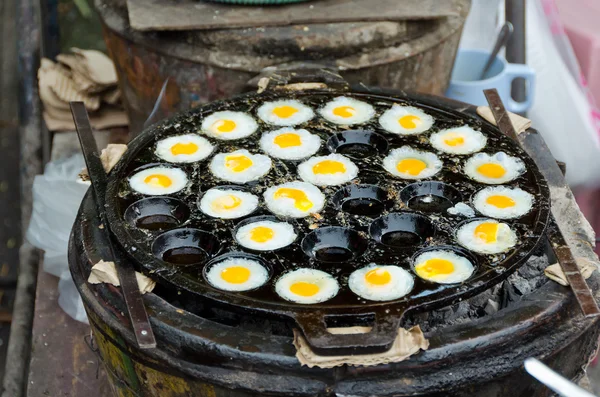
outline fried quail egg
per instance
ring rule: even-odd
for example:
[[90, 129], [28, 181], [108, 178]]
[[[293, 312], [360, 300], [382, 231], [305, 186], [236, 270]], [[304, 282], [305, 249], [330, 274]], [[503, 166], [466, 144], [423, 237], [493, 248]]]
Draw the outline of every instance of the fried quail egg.
[[260, 178], [267, 174], [271, 167], [271, 159], [267, 156], [259, 154], [252, 154], [244, 149], [228, 153], [221, 153], [214, 156], [210, 163], [209, 167], [211, 171], [217, 178], [236, 183], [246, 183]]
[[467, 160], [464, 167], [465, 174], [470, 178], [476, 181], [487, 184], [502, 184], [514, 180], [525, 171], [525, 166], [522, 160], [518, 158], [510, 156], [503, 152], [499, 152], [492, 155], [481, 153], [476, 154]]
[[344, 156], [339, 154], [331, 154], [326, 156], [313, 157], [302, 163], [297, 167], [298, 173], [302, 180], [320, 186], [327, 186], [344, 184], [357, 177], [358, 173], [358, 168], [354, 163]]
[[456, 235], [458, 242], [463, 246], [472, 251], [485, 254], [495, 254], [504, 252], [517, 244], [517, 235], [507, 224], [490, 219], [483, 219], [466, 223], [459, 228]]
[[431, 250], [418, 255], [414, 262], [414, 271], [419, 277], [425, 280], [441, 284], [459, 283], [468, 279], [473, 273], [475, 269], [474, 266], [469, 259], [450, 250]]
[[334, 297], [339, 292], [339, 283], [330, 275], [322, 271], [314, 269], [303, 268], [286, 273], [278, 279], [275, 285], [275, 289], [278, 295], [284, 299], [293, 302], [303, 304], [312, 304], [326, 301]]
[[239, 228], [236, 233], [235, 237], [239, 244], [249, 249], [260, 251], [269, 251], [279, 249], [287, 246], [293, 243], [297, 237], [297, 235], [292, 225], [286, 222], [264, 221], [257, 221], [245, 225]]
[[314, 113], [311, 108], [296, 100], [278, 100], [280, 101], [267, 102], [260, 106], [257, 113], [260, 118], [267, 123], [279, 126], [294, 126], [306, 122], [314, 117]]
[[255, 211], [258, 206], [258, 198], [252, 194], [238, 190], [221, 188], [212, 188], [204, 193], [200, 201], [200, 210], [207, 215], [217, 218], [228, 219], [232, 219], [245, 216]]
[[456, 128], [446, 129], [435, 133], [431, 135], [430, 140], [431, 145], [436, 149], [442, 152], [461, 155], [474, 153], [479, 151], [484, 148], [487, 142], [487, 138], [479, 131], [476, 130], [466, 125]]
[[534, 199], [532, 195], [519, 188], [511, 188], [503, 186], [496, 186], [483, 189], [474, 195], [473, 202], [475, 208], [481, 213], [486, 216], [499, 219], [510, 219], [517, 218], [526, 214], [532, 209]]
[[405, 106], [394, 104], [391, 108], [385, 111], [379, 119], [379, 122], [382, 128], [391, 133], [402, 135], [412, 135], [422, 133], [430, 129], [434, 122], [434, 118], [423, 111], [415, 107]]
[[264, 200], [269, 210], [274, 214], [285, 217], [302, 218], [314, 213], [318, 212], [324, 207], [325, 201], [325, 197], [321, 191], [314, 185], [304, 182], [294, 181], [275, 186], [269, 187], [264, 194]]
[[220, 111], [212, 114], [205, 118], [201, 125], [202, 132], [208, 136], [221, 140], [234, 140], [244, 138], [251, 135], [257, 130], [258, 126], [257, 122], [249, 115], [243, 112], [231, 111]]
[[431, 177], [441, 170], [443, 163], [434, 153], [419, 151], [408, 146], [404, 146], [393, 150], [383, 159], [383, 166], [386, 171], [395, 176], [405, 179], [422, 179]]
[[414, 285], [414, 280], [412, 275], [407, 271], [399, 267], [390, 265], [382, 266], [372, 263], [369, 265], [355, 271], [350, 275], [348, 283], [349, 288], [357, 295], [365, 299], [375, 301], [387, 301], [401, 298], [409, 293], [412, 289]]
[[216, 288], [226, 291], [246, 291], [258, 288], [266, 283], [269, 277], [269, 273], [267, 269], [257, 261], [251, 259], [232, 257], [219, 262], [210, 267], [206, 274], [206, 278], [209, 284]]
[[166, 161], [174, 163], [189, 163], [199, 161], [208, 157], [214, 149], [214, 146], [206, 139], [195, 134], [187, 134], [185, 135], [173, 136], [160, 140], [157, 144], [155, 152], [157, 156]]
[[334, 99], [319, 110], [319, 112], [323, 118], [332, 123], [343, 125], [351, 125], [364, 123], [370, 120], [375, 114], [375, 110], [370, 104], [351, 98], [342, 96]]
[[163, 195], [175, 193], [183, 189], [188, 184], [188, 179], [185, 172], [178, 168], [165, 167], [161, 166], [156, 166], [139, 171], [129, 178], [129, 184], [133, 190], [146, 195]]
[[314, 155], [319, 149], [321, 145], [321, 140], [319, 136], [311, 133], [304, 129], [294, 129], [289, 127], [285, 127], [280, 129], [263, 134], [260, 140], [260, 146], [263, 151], [273, 157], [286, 160], [299, 160]]

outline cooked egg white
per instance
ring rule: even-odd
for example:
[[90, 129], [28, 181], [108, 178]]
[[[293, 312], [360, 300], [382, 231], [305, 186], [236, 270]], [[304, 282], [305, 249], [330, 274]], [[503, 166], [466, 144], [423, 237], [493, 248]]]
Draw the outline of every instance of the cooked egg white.
[[232, 219], [245, 216], [255, 211], [258, 206], [258, 198], [252, 194], [234, 189], [212, 188], [204, 193], [200, 201], [200, 210], [204, 213], [212, 217], [226, 219]]
[[339, 154], [332, 154], [325, 156], [313, 157], [302, 163], [297, 168], [298, 173], [302, 180], [320, 186], [324, 186], [339, 185], [348, 182], [357, 177], [358, 173], [358, 167], [350, 160], [344, 156]]
[[442, 169], [443, 163], [434, 153], [419, 151], [408, 146], [404, 146], [393, 150], [383, 159], [383, 166], [386, 171], [395, 176], [405, 179], [420, 179], [429, 178], [438, 173]]
[[206, 274], [206, 278], [209, 284], [216, 288], [226, 291], [246, 291], [255, 289], [265, 284], [269, 277], [268, 270], [257, 261], [245, 258], [232, 257], [224, 260], [212, 265]]
[[499, 152], [492, 155], [481, 153], [476, 154], [467, 160], [464, 167], [465, 174], [470, 178], [476, 181], [487, 184], [502, 184], [514, 180], [525, 171], [525, 166], [522, 160], [518, 158], [510, 156], [503, 152]]
[[343, 125], [352, 125], [365, 123], [375, 116], [375, 110], [370, 104], [351, 98], [342, 96], [334, 99], [318, 111], [324, 119], [333, 123]]
[[314, 117], [314, 113], [311, 108], [296, 100], [278, 100], [280, 101], [267, 102], [260, 106], [257, 113], [260, 118], [267, 123], [279, 126], [294, 126], [306, 122]]
[[459, 283], [468, 279], [473, 273], [475, 269], [470, 260], [450, 250], [432, 250], [423, 253], [416, 258], [414, 262], [414, 271], [419, 277], [425, 280], [441, 284]]
[[321, 145], [321, 140], [319, 136], [311, 133], [304, 129], [294, 129], [289, 127], [285, 127], [280, 129], [263, 134], [260, 140], [260, 146], [263, 151], [273, 157], [286, 160], [300, 160], [314, 155], [319, 149]]
[[313, 304], [326, 301], [334, 297], [339, 292], [339, 283], [330, 275], [322, 271], [314, 269], [302, 268], [285, 274], [276, 281], [275, 288], [277, 294], [284, 299], [293, 302], [303, 304]]
[[264, 200], [269, 210], [274, 214], [285, 217], [298, 218], [302, 218], [321, 211], [325, 204], [325, 197], [321, 191], [314, 185], [304, 182], [294, 181], [275, 186], [269, 187], [264, 194]]
[[246, 183], [260, 178], [268, 173], [272, 165], [271, 160], [268, 156], [257, 154], [252, 154], [244, 149], [228, 153], [221, 153], [214, 156], [210, 163], [209, 167], [214, 176], [220, 179], [236, 183]]
[[173, 136], [160, 140], [157, 144], [155, 152], [157, 156], [166, 161], [174, 163], [189, 163], [199, 161], [208, 157], [213, 152], [214, 147], [207, 139], [195, 134], [187, 134], [185, 135]]
[[423, 111], [415, 107], [405, 106], [394, 104], [391, 108], [385, 111], [379, 119], [379, 122], [382, 128], [391, 133], [402, 135], [413, 135], [422, 133], [430, 129], [434, 122], [434, 118]]
[[461, 127], [442, 130], [431, 135], [430, 140], [431, 145], [436, 149], [442, 152], [461, 155], [474, 153], [479, 151], [484, 148], [487, 142], [487, 138], [479, 131], [476, 130], [466, 125]]
[[483, 189], [475, 194], [473, 201], [475, 208], [481, 213], [486, 216], [499, 219], [512, 219], [520, 217], [528, 213], [531, 209], [533, 205], [534, 199], [532, 195], [519, 188], [511, 188], [503, 186], [495, 186]]
[[249, 249], [260, 251], [269, 251], [279, 249], [287, 246], [293, 243], [297, 237], [297, 235], [292, 225], [286, 222], [264, 221], [258, 221], [244, 225], [237, 230], [235, 237], [239, 244]]
[[456, 235], [458, 242], [463, 246], [472, 251], [485, 254], [495, 254], [504, 252], [517, 244], [517, 235], [507, 224], [490, 219], [483, 219], [466, 223], [459, 228]]
[[220, 111], [212, 114], [205, 118], [201, 127], [202, 132], [208, 136], [221, 140], [234, 140], [244, 138], [250, 136], [257, 130], [258, 126], [257, 122], [249, 115], [243, 112], [231, 111]]
[[145, 169], [136, 173], [129, 178], [129, 185], [133, 190], [146, 195], [163, 195], [175, 193], [183, 189], [188, 184], [188, 179], [185, 172], [178, 168], [157, 166]]
[[401, 298], [408, 294], [412, 289], [414, 285], [414, 280], [412, 275], [407, 271], [398, 266], [384, 265], [381, 266], [371, 262], [371, 264], [355, 271], [350, 275], [348, 283], [350, 289], [357, 295], [365, 299], [375, 301], [387, 301]]

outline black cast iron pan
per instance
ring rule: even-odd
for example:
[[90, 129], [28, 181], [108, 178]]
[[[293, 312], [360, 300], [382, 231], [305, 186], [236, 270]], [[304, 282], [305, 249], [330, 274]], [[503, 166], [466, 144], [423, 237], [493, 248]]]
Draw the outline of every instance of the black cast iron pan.
[[[348, 91], [329, 89], [298, 91], [279, 90], [241, 96], [194, 109], [147, 129], [130, 143], [128, 150], [109, 176], [107, 195], [107, 214], [112, 232], [140, 270], [159, 280], [163, 286], [185, 291], [199, 300], [249, 314], [293, 319], [315, 352], [324, 355], [376, 353], [390, 349], [405, 313], [410, 310], [426, 310], [448, 305], [476, 294], [503, 280], [522, 265], [536, 248], [547, 227], [549, 210], [547, 184], [533, 161], [519, 146], [493, 126], [477, 117], [474, 108], [461, 103], [437, 97], [356, 87]], [[199, 211], [197, 202], [202, 193], [213, 186], [231, 185], [215, 179], [208, 170], [208, 161], [178, 166], [190, 176], [191, 183], [186, 189], [168, 197], [145, 197], [131, 190], [127, 182], [127, 176], [150, 164], [163, 163], [153, 154], [156, 141], [168, 136], [199, 131], [202, 118], [216, 111], [227, 109], [247, 112], [256, 118], [255, 109], [265, 101], [286, 98], [296, 98], [316, 109], [341, 94], [372, 103], [379, 114], [394, 103], [407, 104], [421, 108], [437, 119], [431, 131], [467, 124], [481, 130], [488, 137], [488, 146], [481, 151], [491, 153], [503, 151], [524, 161], [528, 170], [508, 186], [518, 186], [534, 195], [536, 204], [529, 214], [508, 223], [519, 235], [519, 243], [513, 250], [497, 255], [480, 255], [463, 250], [455, 241], [454, 230], [465, 218], [447, 213], [446, 207], [460, 201], [469, 203], [472, 195], [486, 186], [470, 180], [462, 172], [462, 165], [468, 156], [439, 155], [445, 165], [443, 171], [420, 184], [391, 177], [380, 167], [381, 158], [392, 148], [407, 145], [434, 152], [424, 135], [404, 137], [387, 133], [380, 128], [376, 117], [352, 133], [317, 117], [299, 127], [320, 135], [325, 143], [318, 154], [340, 151], [352, 158], [361, 170], [355, 183], [321, 189], [327, 198], [326, 206], [319, 216], [290, 221], [300, 236], [295, 243], [276, 252], [256, 253], [242, 248], [232, 236], [232, 230], [249, 217], [236, 220], [221, 220], [208, 217]], [[411, 258], [424, 250], [442, 246], [458, 251], [472, 260], [476, 267], [474, 275], [464, 283], [447, 285], [434, 284], [415, 277], [415, 287], [409, 295], [399, 300], [384, 302], [367, 301], [356, 296], [347, 288], [347, 278], [352, 271], [371, 263], [400, 265], [411, 272]], [[210, 286], [203, 278], [204, 267], [213, 259], [224, 255], [250, 255], [270, 269], [270, 282], [257, 290], [240, 293], [223, 292]], [[299, 267], [318, 268], [333, 275], [340, 283], [340, 292], [331, 300], [316, 305], [300, 305], [283, 300], [274, 292], [273, 283], [284, 272]], [[260, 196], [267, 186], [297, 179], [295, 168], [298, 162], [274, 161], [272, 172], [258, 182], [236, 186]], [[171, 244], [195, 244], [202, 248], [203, 257], [197, 265], [185, 266], [165, 262], [162, 254]], [[334, 238], [352, 255], [336, 262], [322, 261], [316, 253], [321, 241]], [[390, 247], [381, 243], [380, 238], [390, 226], [412, 231], [416, 239], [405, 247]], [[219, 153], [242, 147], [257, 153], [258, 134], [275, 129], [259, 121], [259, 132], [246, 139], [231, 142], [214, 142]], [[141, 214], [162, 216], [159, 230], [150, 230], [132, 226], [131, 218]], [[370, 325], [373, 330], [364, 334], [329, 334], [328, 326]], [[346, 203], [356, 195], [367, 198], [378, 207], [372, 212]], [[428, 207], [414, 197], [432, 194], [440, 206]], [[261, 203], [256, 212], [248, 217], [272, 216]]]

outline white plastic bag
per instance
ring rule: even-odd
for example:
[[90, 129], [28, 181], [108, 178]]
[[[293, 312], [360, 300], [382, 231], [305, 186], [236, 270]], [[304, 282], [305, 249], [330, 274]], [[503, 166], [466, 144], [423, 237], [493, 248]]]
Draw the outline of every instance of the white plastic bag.
[[69, 235], [82, 199], [87, 190], [89, 185], [77, 182], [78, 176], [85, 164], [82, 156], [78, 154], [71, 157], [53, 162], [47, 164], [43, 175], [36, 176], [33, 185], [33, 204], [32, 215], [26, 235], [27, 240], [36, 247], [45, 251], [43, 270], [60, 278], [59, 285], [59, 305], [65, 312], [78, 321], [87, 322], [87, 318], [79, 295], [69, 273], [67, 254]]
[[554, 0], [534, 0], [527, 2], [527, 63], [536, 71], [537, 77], [534, 104], [527, 115], [533, 121], [533, 127], [539, 130], [555, 157], [567, 164], [567, 180], [571, 186], [600, 186], [600, 144], [599, 140], [600, 128], [600, 117], [592, 98], [588, 91], [573, 50], [557, 15]]

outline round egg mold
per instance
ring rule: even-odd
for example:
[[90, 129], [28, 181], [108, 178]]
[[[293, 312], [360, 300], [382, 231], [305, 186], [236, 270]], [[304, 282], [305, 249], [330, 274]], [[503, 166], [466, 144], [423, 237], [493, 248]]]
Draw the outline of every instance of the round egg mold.
[[[549, 212], [548, 187], [532, 159], [514, 142], [500, 133], [497, 128], [477, 117], [474, 108], [465, 109], [463, 104], [439, 98], [398, 93], [392, 96], [357, 91], [343, 94], [372, 104], [377, 112], [372, 120], [353, 130], [328, 122], [316, 114], [313, 119], [296, 127], [319, 135], [324, 143], [315, 156], [339, 153], [348, 156], [359, 168], [358, 177], [344, 185], [320, 188], [327, 200], [324, 209], [318, 214], [299, 219], [286, 219], [294, 228], [299, 237], [289, 246], [273, 251], [258, 252], [249, 250], [238, 244], [232, 233], [240, 223], [251, 217], [274, 216], [266, 208], [262, 195], [268, 187], [300, 179], [295, 169], [300, 162], [275, 159], [268, 175], [256, 181], [236, 186], [260, 198], [258, 208], [250, 216], [231, 220], [208, 217], [198, 209], [197, 203], [202, 194], [210, 188], [231, 185], [214, 177], [207, 168], [211, 157], [199, 162], [173, 165], [187, 172], [189, 182], [185, 189], [168, 196], [186, 206], [190, 213], [161, 236], [161, 231], [143, 229], [127, 220], [126, 208], [146, 197], [130, 189], [126, 176], [150, 163], [169, 164], [158, 159], [154, 152], [155, 142], [168, 136], [198, 131], [203, 118], [216, 111], [228, 109], [244, 111], [252, 115], [260, 125], [256, 133], [240, 140], [218, 142], [207, 137], [222, 153], [244, 148], [253, 153], [262, 153], [258, 144], [259, 134], [274, 129], [256, 117], [256, 109], [266, 101], [288, 98], [297, 99], [316, 110], [340, 94], [330, 91], [270, 92], [247, 95], [197, 108], [154, 126], [136, 137], [121, 160], [110, 175], [106, 200], [110, 226], [118, 241], [142, 271], [159, 278], [165, 285], [195, 297], [242, 310], [248, 310], [293, 319], [307, 337], [315, 350], [323, 353], [348, 351], [349, 346], [367, 346], [380, 351], [389, 346], [404, 312], [408, 310], [421, 310], [454, 302], [479, 292], [505, 278], [523, 264], [538, 245], [545, 231]], [[484, 133], [489, 140], [482, 152], [491, 153], [501, 151], [524, 160], [527, 171], [506, 185], [518, 186], [534, 195], [536, 204], [534, 209], [519, 219], [503, 220], [517, 232], [520, 240], [513, 249], [498, 255], [469, 254], [477, 271], [462, 284], [438, 285], [415, 277], [414, 289], [401, 299], [387, 302], [373, 302], [357, 297], [348, 289], [347, 280], [351, 272], [372, 263], [400, 266], [414, 274], [411, 260], [417, 252], [439, 246], [460, 247], [454, 236], [455, 227], [466, 218], [447, 213], [447, 208], [460, 202], [469, 204], [471, 196], [486, 185], [475, 182], [462, 173], [462, 168], [469, 155], [455, 155], [436, 152], [427, 139], [433, 131], [468, 124]], [[255, 290], [242, 292], [221, 291], [208, 284], [202, 275], [208, 262], [215, 257], [232, 252], [245, 252], [256, 256], [269, 265], [270, 281]], [[274, 284], [282, 274], [298, 268], [313, 268], [325, 271], [335, 277], [340, 285], [340, 292], [328, 301], [312, 305], [300, 305], [284, 300], [275, 293]], [[387, 173], [380, 164], [389, 151], [405, 145], [435, 153], [445, 165], [434, 177], [422, 181], [404, 180]], [[154, 249], [160, 240], [179, 230], [202, 231], [214, 237], [218, 244], [206, 250], [201, 263], [183, 266], [165, 261], [164, 252]], [[389, 134], [378, 125], [378, 116], [395, 103], [418, 107], [434, 117], [435, 123], [427, 133], [411, 136]], [[366, 336], [329, 339], [325, 330], [326, 316], [353, 319], [363, 316], [373, 320], [373, 331]], [[179, 240], [175, 239], [169, 242], [172, 249]], [[197, 239], [198, 244], [206, 243], [205, 239]]]

